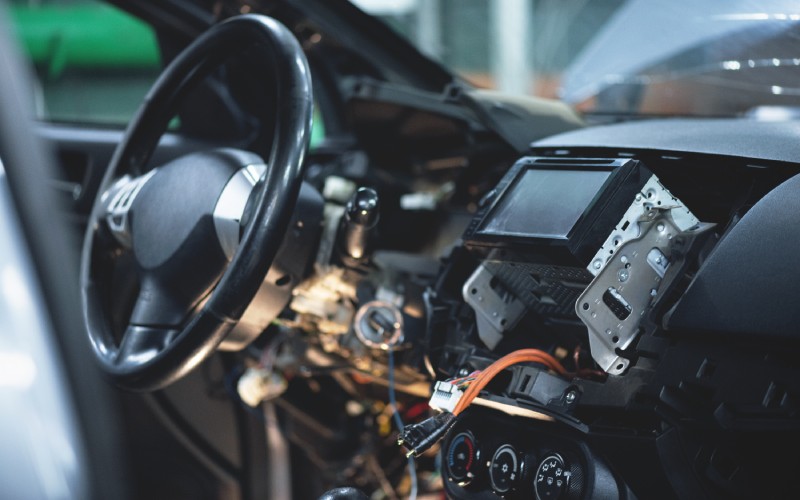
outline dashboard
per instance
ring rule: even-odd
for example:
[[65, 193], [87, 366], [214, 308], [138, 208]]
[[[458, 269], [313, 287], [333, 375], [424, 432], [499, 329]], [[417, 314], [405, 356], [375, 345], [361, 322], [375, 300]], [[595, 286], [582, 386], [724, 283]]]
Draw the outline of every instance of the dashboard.
[[[800, 248], [800, 188], [796, 123], [782, 125], [744, 120], [656, 120], [584, 128], [535, 142], [522, 155], [489, 146], [483, 135], [473, 156], [461, 149], [466, 140], [447, 139], [445, 151], [425, 141], [361, 141], [362, 149], [319, 148], [309, 154], [306, 179], [284, 242], [260, 291], [220, 348], [232, 368], [225, 383], [248, 409], [267, 399], [278, 401], [289, 442], [308, 454], [328, 484], [354, 484], [364, 489], [384, 486], [369, 482], [375, 468], [357, 458], [377, 453], [389, 481], [400, 482], [405, 470], [389, 421], [386, 387], [393, 384], [407, 428], [423, 424], [427, 416], [451, 413], [478, 377], [506, 356], [533, 349], [549, 356], [504, 367], [485, 385], [416, 462], [420, 477], [435, 476], [449, 498], [686, 498], [783, 497], [800, 492], [792, 482], [759, 479], [791, 476], [798, 462], [789, 458], [800, 443], [800, 372], [796, 357], [800, 319], [795, 248]], [[124, 293], [117, 308], [124, 317]], [[137, 290], [121, 280], [120, 289]]]
[[[508, 367], [484, 387], [438, 446], [445, 489], [451, 498], [622, 498], [725, 497], [733, 494], [779, 496], [788, 485], [757, 480], [761, 474], [790, 474], [791, 463], [770, 461], [766, 466], [758, 457], [789, 451], [797, 440], [795, 395], [800, 387], [796, 364], [786, 352], [797, 343], [794, 300], [799, 299], [790, 254], [800, 236], [791, 222], [799, 194], [798, 165], [786, 161], [792, 149], [761, 155], [760, 129], [774, 141], [770, 126], [728, 122], [691, 125], [706, 137], [726, 132], [731, 149], [687, 133], [687, 140], [707, 144], [700, 153], [675, 139], [670, 150], [644, 147], [642, 142], [612, 147], [614, 133], [639, 128], [638, 136], [663, 137], [680, 129], [682, 124], [665, 121], [603, 127], [564, 134], [533, 145], [528, 155], [516, 160], [478, 202], [460, 237], [437, 266], [430, 264], [425, 286], [413, 290], [414, 275], [378, 250], [375, 261], [393, 271], [371, 276], [372, 290], [356, 307], [355, 335], [380, 363], [390, 349], [401, 363], [435, 379], [431, 407], [447, 408], [461, 381], [491, 366], [498, 357], [533, 348], [551, 353], [564, 370], [560, 372], [536, 362]], [[425, 314], [415, 317], [409, 310], [422, 306]]]
[[[676, 132], [679, 123], [662, 122], [613, 126], [565, 134], [533, 145], [534, 156], [520, 158], [485, 199], [463, 235], [462, 243], [445, 264], [435, 292], [431, 333], [441, 345], [439, 369], [456, 378], [489, 366], [494, 355], [535, 347], [554, 354], [569, 373], [560, 374], [539, 365], [512, 367], [486, 387], [449, 434], [442, 447], [447, 495], [456, 498], [651, 498], [780, 495], [792, 486], [758, 480], [773, 465], [788, 475], [791, 465], [764, 464], [759, 458], [787, 451], [798, 441], [792, 399], [797, 390], [796, 362], [787, 354], [796, 344], [795, 319], [795, 272], [786, 252], [798, 241], [785, 212], [793, 212], [798, 185], [796, 165], [783, 162], [792, 152], [771, 151], [768, 159], [744, 156], [763, 146], [752, 126], [749, 139], [737, 140], [734, 130], [748, 124], [705, 123], [704, 138], [727, 128], [733, 156], [707, 153], [714, 141], [698, 141], [698, 135], [686, 134], [687, 141], [704, 142], [706, 153], [676, 152], [682, 141], [672, 141], [672, 151], [641, 147], [644, 132], [655, 138]], [[611, 133], [640, 128], [632, 148], [612, 147]]]
[[[356, 95], [351, 105], [357, 142], [324, 145], [308, 155], [305, 180], [283, 243], [258, 294], [219, 348], [227, 367], [223, 386], [248, 410], [276, 400], [284, 432], [330, 486], [343, 483], [386, 491], [385, 483], [401, 484], [407, 468], [396, 442], [440, 415], [453, 416], [422, 449], [409, 439], [402, 444], [415, 457], [417, 474], [451, 498], [773, 498], [800, 495], [800, 487], [775, 478], [790, 477], [798, 463], [789, 457], [800, 443], [800, 373], [796, 356], [800, 318], [795, 249], [800, 247], [800, 198], [798, 125], [739, 120], [657, 120], [590, 127], [542, 139], [520, 152], [501, 143], [489, 131], [440, 102], [436, 114], [393, 87], [393, 103], [373, 107], [380, 97]], [[500, 361], [534, 351], [537, 355], [497, 368]], [[406, 424], [391, 424], [390, 409], [398, 408]], [[125, 294], [120, 292], [115, 316], [125, 316]], [[387, 396], [386, 387], [397, 389], [397, 402]], [[121, 283], [118, 288], [136, 291], [136, 283]], [[378, 465], [358, 457], [375, 456]]]
[[[315, 92], [329, 135], [297, 162], [297, 194], [282, 211], [288, 230], [253, 300], [225, 320], [224, 336], [201, 353], [211, 358], [179, 383], [153, 397], [161, 418], [200, 457], [241, 482], [265, 475], [248, 451], [270, 454], [282, 447], [285, 481], [304, 493], [342, 485], [359, 487], [379, 498], [443, 492], [452, 499], [798, 498], [800, 485], [790, 480], [800, 464], [800, 401], [798, 249], [800, 245], [800, 122], [766, 122], [749, 119], [652, 119], [583, 127], [583, 118], [561, 103], [521, 99], [471, 88], [414, 51], [407, 52], [378, 24], [367, 38], [334, 15], [339, 7], [279, 3], [267, 9], [291, 29], [312, 63]], [[123, 176], [111, 191], [98, 193], [104, 165], [123, 136], [111, 131], [82, 131], [67, 125], [47, 125], [42, 135], [56, 145], [68, 172], [57, 184], [73, 198], [77, 225], [85, 226], [93, 197], [109, 200], [106, 216], [93, 228], [108, 249], [95, 266], [111, 337], [124, 337], [143, 284], [128, 232], [128, 212], [151, 175]], [[180, 116], [187, 137], [166, 133], [148, 169], [180, 155], [226, 144], [270, 159], [270, 125], [264, 96], [275, 90], [250, 81], [251, 67], [244, 58], [211, 75], [207, 89], [221, 104], [208, 107], [202, 91], [180, 106], [207, 112]], [[197, 227], [208, 222], [208, 238], [186, 251], [191, 257], [201, 246], [218, 255], [219, 275], [210, 276], [173, 326], [195, 320], [229, 263], [248, 252], [237, 246], [258, 208], [250, 196], [267, 166], [249, 159], [222, 174]], [[290, 443], [249, 439], [245, 427], [265, 424]], [[194, 24], [201, 26], [256, 6], [233, 4]], [[221, 123], [238, 123], [240, 139], [206, 132]], [[190, 282], [202, 264], [165, 277], [164, 283]], [[162, 195], [165, 202], [190, 184], [180, 179]], [[153, 210], [151, 228], [168, 219], [168, 210]], [[231, 419], [208, 408], [234, 406]], [[186, 189], [186, 200], [200, 201], [200, 190]], [[212, 184], [200, 175], [195, 187]]]

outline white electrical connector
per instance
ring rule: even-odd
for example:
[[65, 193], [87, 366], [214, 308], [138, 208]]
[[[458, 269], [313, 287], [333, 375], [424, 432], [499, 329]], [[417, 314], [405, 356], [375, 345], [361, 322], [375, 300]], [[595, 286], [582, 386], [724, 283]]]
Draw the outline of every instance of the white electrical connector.
[[440, 381], [435, 384], [434, 390], [429, 402], [429, 406], [433, 409], [444, 412], [448, 412], [452, 413], [464, 393], [454, 385], [448, 382]]
[[237, 391], [241, 400], [248, 405], [252, 407], [256, 407], [263, 401], [273, 399], [281, 395], [287, 389], [288, 385], [286, 380], [283, 376], [276, 372], [268, 371], [258, 367], [251, 367], [246, 370], [237, 383]]

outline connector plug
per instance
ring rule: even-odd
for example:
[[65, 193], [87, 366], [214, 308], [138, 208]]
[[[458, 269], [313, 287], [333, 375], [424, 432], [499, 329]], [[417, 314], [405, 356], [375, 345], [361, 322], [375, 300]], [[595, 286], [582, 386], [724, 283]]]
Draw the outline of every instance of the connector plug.
[[429, 406], [433, 409], [444, 412], [453, 412], [455, 407], [463, 395], [463, 391], [459, 390], [456, 386], [448, 382], [437, 381], [433, 393], [429, 401]]
[[446, 435], [446, 434], [455, 423], [457, 419], [455, 415], [448, 412], [435, 415], [417, 424], [405, 426], [398, 439], [398, 444], [404, 446], [408, 451], [407, 456], [417, 456], [430, 448]]

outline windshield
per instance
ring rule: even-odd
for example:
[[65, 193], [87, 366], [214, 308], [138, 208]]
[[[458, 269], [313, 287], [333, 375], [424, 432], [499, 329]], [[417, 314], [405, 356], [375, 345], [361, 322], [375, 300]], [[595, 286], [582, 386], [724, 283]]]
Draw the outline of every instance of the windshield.
[[622, 115], [751, 116], [762, 119], [782, 119], [800, 116], [800, 4], [792, 0], [674, 0], [667, 2], [641, 0], [353, 0], [360, 8], [383, 19], [420, 49], [478, 87], [563, 100], [584, 113]]

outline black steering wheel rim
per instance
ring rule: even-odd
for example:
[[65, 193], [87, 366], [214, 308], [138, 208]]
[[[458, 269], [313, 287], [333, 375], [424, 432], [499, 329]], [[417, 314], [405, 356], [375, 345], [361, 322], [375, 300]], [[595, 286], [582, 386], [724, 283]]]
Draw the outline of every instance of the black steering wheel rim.
[[[291, 32], [278, 21], [261, 15], [245, 15], [232, 18], [214, 26], [198, 38], [169, 64], [148, 93], [117, 148], [105, 174], [91, 213], [83, 247], [81, 274], [81, 287], [84, 318], [94, 352], [102, 370], [119, 386], [125, 389], [142, 391], [159, 389], [180, 378], [213, 353], [244, 312], [260, 286], [278, 250], [288, 226], [303, 177], [303, 160], [310, 136], [313, 102], [310, 71], [301, 47]], [[157, 355], [142, 361], [120, 356], [120, 349], [113, 337], [108, 318], [99, 295], [93, 269], [93, 257], [96, 234], [103, 218], [104, 206], [100, 196], [125, 172], [142, 173], [160, 137], [166, 129], [182, 97], [199, 81], [220, 65], [232, 54], [255, 48], [259, 63], [265, 63], [276, 81], [274, 135], [266, 175], [256, 188], [257, 200], [236, 252], [209, 298]]]

